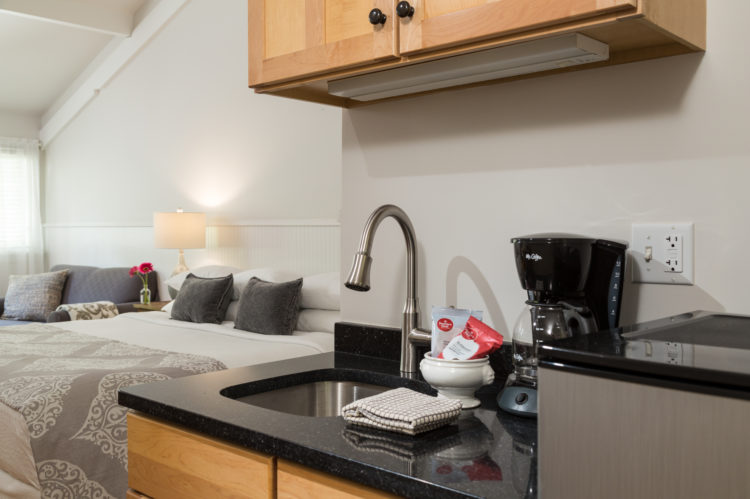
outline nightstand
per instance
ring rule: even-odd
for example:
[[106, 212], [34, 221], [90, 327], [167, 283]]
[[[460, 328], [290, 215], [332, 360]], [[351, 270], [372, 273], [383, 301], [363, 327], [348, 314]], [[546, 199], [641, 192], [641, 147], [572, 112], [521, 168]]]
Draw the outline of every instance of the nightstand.
[[156, 301], [149, 304], [143, 304], [139, 303], [133, 305], [137, 312], [156, 311], [160, 311], [162, 307], [169, 303], [169, 301]]

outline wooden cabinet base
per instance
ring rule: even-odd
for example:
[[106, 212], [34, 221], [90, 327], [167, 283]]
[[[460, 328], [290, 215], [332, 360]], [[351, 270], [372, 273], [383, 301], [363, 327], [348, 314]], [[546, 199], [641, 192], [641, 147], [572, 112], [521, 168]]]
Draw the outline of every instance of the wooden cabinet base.
[[397, 496], [323, 473], [311, 469], [294, 463], [279, 459], [277, 465], [277, 490], [279, 499], [352, 499], [356, 498], [369, 499], [379, 499], [397, 498]]
[[[272, 499], [275, 495], [275, 458], [215, 439], [207, 437], [133, 413], [128, 415], [128, 485], [132, 490], [129, 494], [139, 492], [155, 499], [182, 499], [218, 497], [257, 499]], [[140, 495], [127, 495], [128, 499], [144, 497]]]

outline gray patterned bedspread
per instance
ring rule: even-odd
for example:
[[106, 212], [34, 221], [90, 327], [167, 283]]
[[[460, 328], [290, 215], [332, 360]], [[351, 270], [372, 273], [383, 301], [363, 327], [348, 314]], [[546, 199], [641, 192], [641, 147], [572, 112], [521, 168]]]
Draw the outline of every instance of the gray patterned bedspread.
[[0, 327], [0, 401], [22, 415], [28, 427], [31, 446], [43, 497], [68, 498], [93, 498], [124, 497], [127, 487], [127, 449], [126, 408], [117, 405], [117, 390], [124, 387], [227, 368], [221, 362], [207, 357], [161, 351], [68, 331], [46, 324]]

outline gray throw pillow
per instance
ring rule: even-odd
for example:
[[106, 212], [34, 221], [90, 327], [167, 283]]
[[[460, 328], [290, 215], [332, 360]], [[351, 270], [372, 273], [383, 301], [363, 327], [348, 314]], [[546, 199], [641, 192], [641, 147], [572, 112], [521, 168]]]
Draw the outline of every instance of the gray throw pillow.
[[240, 295], [235, 328], [257, 333], [273, 335], [287, 335], [292, 334], [297, 321], [302, 283], [302, 278], [292, 281], [281, 283], [271, 283], [252, 277]]
[[220, 324], [224, 319], [232, 297], [233, 285], [233, 276], [230, 274], [224, 277], [210, 278], [197, 277], [191, 273], [186, 278], [176, 297], [171, 310], [171, 318], [186, 321], [198, 323], [211, 323]]
[[49, 314], [57, 308], [60, 304], [62, 292], [67, 275], [67, 270], [28, 275], [10, 275], [9, 284], [5, 299], [2, 319], [7, 319], [44, 322]]

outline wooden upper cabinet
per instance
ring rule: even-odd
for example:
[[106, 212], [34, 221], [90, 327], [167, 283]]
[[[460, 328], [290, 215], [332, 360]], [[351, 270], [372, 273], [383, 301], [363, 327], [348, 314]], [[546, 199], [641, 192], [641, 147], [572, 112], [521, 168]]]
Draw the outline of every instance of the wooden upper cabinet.
[[[296, 79], [398, 57], [397, 32], [397, 22], [394, 13], [395, 0], [248, 0], [249, 52], [249, 77], [250, 87]], [[369, 13], [377, 7], [385, 16], [384, 24], [370, 24]]]
[[410, 18], [399, 19], [400, 35], [400, 54], [407, 55], [510, 34], [516, 32], [560, 24], [619, 11], [636, 10], [638, 0], [414, 0], [409, 3], [415, 8], [414, 15]]
[[[555, 72], [571, 71], [702, 51], [706, 48], [706, 0], [408, 0], [408, 7], [400, 0], [249, 0], [249, 59], [250, 85], [257, 92], [348, 107], [363, 104], [358, 99], [329, 89], [332, 82], [372, 74], [385, 81], [406, 66], [453, 58], [456, 65], [478, 52], [568, 34], [577, 33], [607, 45], [609, 56], [607, 60], [567, 67], [552, 68], [539, 73], [514, 73], [504, 78], [523, 78]], [[376, 7], [386, 16], [385, 24], [371, 25], [368, 14]], [[420, 68], [428, 72], [435, 68], [426, 64]], [[381, 98], [401, 98], [397, 92]], [[466, 86], [455, 82], [449, 86]]]

